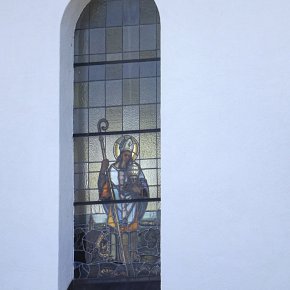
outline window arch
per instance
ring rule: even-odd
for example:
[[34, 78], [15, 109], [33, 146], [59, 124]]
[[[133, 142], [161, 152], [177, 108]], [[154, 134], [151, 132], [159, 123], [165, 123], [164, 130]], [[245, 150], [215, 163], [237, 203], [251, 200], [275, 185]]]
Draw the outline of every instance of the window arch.
[[75, 279], [94, 279], [98, 282], [109, 280], [160, 281], [160, 203], [161, 199], [160, 186], [160, 25], [158, 10], [153, 0], [93, 0], [84, 9], [76, 25], [74, 49], [74, 144], [75, 184]]

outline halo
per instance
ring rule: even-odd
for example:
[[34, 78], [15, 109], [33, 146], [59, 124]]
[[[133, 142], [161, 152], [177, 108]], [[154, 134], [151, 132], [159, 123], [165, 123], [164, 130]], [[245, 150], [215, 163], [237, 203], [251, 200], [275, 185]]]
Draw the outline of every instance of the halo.
[[139, 144], [137, 140], [134, 137], [130, 135], [125, 135], [119, 138], [115, 141], [113, 149], [114, 157], [117, 159], [120, 154], [119, 144], [125, 139], [126, 140], [128, 140], [130, 138], [133, 142], [132, 160], [135, 161], [139, 154]]

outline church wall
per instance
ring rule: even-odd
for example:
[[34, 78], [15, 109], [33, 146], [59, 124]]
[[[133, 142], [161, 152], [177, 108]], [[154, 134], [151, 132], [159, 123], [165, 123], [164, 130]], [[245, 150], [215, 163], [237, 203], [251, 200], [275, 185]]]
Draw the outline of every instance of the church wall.
[[[289, 190], [290, 107], [289, 56], [290, 46], [289, 23], [290, 5], [287, 0], [265, 1], [185, 0], [180, 2], [159, 0], [157, 4], [160, 10], [162, 35], [162, 191], [162, 290], [207, 290], [288, 290], [290, 273]], [[66, 8], [68, 1], [64, 0], [39, 2], [31, 0], [23, 2], [12, 0], [1, 3], [0, 16], [2, 41], [1, 52], [0, 155], [1, 166], [0, 183], [1, 246], [0, 272], [1, 290], [65, 290], [72, 277], [72, 237], [73, 231], [72, 210], [72, 137], [72, 88], [69, 84], [73, 78], [70, 62], [72, 58], [72, 42], [73, 28], [69, 28], [87, 1], [74, 1]]]
[[0, 155], [1, 165], [0, 190], [2, 199], [0, 207], [1, 219], [1, 231], [0, 288], [4, 290], [54, 290], [58, 289], [59, 207], [59, 81], [60, 22], [67, 2], [62, 0], [54, 1], [22, 1], [12, 0], [1, 2], [0, 16], [1, 28], [1, 98], [0, 113], [1, 151]]

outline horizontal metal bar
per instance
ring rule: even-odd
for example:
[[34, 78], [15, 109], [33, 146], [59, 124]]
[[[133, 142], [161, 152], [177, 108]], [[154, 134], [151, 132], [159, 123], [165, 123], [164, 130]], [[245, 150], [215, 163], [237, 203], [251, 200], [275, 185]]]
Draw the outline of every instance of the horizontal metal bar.
[[74, 202], [74, 206], [82, 206], [91, 205], [104, 204], [108, 204], [125, 203], [143, 202], [160, 202], [161, 200], [161, 198], [138, 198], [140, 199], [117, 200], [102, 200], [96, 201], [78, 202]]
[[120, 131], [116, 131], [106, 132], [108, 131], [103, 132], [85, 133], [79, 133], [73, 134], [73, 136], [74, 138], [79, 137], [88, 137], [104, 135], [122, 135], [131, 134], [154, 133], [162, 131], [158, 128], [156, 129], [136, 130]]
[[134, 59], [122, 60], [108, 61], [90, 62], [74, 63], [74, 67], [88, 66], [93, 65], [98, 65], [115, 64], [131, 63], [140, 62], [145, 62], [160, 61], [160, 58], [147, 58], [143, 59]]

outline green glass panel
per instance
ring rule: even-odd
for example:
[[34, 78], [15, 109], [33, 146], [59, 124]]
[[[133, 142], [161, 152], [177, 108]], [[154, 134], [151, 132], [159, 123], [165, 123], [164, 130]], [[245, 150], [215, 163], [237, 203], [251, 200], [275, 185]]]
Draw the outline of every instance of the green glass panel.
[[139, 79], [124, 79], [123, 82], [123, 103], [124, 105], [139, 104], [139, 96], [140, 92], [139, 91]]
[[84, 162], [88, 161], [88, 139], [89, 138], [85, 137], [74, 138], [74, 162]]
[[74, 86], [74, 108], [80, 108], [87, 107], [88, 105], [88, 84], [87, 82], [83, 82], [81, 83], [75, 83]]
[[151, 129], [156, 128], [156, 120], [157, 122], [156, 113], [156, 106], [155, 104], [153, 105], [141, 105], [140, 108], [140, 129]]
[[106, 52], [109, 53], [113, 53], [122, 52], [122, 27], [116, 27], [112, 28], [107, 28], [106, 31]]

